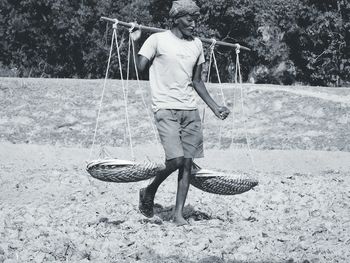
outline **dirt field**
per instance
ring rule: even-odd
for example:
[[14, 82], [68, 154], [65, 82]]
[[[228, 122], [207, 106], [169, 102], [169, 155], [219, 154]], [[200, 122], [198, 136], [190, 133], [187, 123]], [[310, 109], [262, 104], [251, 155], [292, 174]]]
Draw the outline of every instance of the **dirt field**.
[[[260, 183], [255, 189], [237, 196], [220, 196], [206, 193], [191, 186], [188, 196], [185, 214], [191, 225], [177, 228], [170, 220], [176, 192], [176, 175], [172, 176], [160, 188], [156, 198], [156, 216], [151, 219], [144, 218], [138, 211], [138, 190], [149, 182], [122, 184], [106, 183], [92, 179], [84, 169], [89, 158], [97, 110], [103, 82], [98, 80], [25, 79], [0, 78], [0, 262], [231, 262], [350, 262], [350, 129], [349, 125], [350, 89], [336, 89], [313, 87], [287, 87], [267, 85], [243, 85], [244, 105], [242, 114], [240, 87], [226, 84], [222, 86], [227, 105], [234, 106], [233, 118], [221, 123], [206, 109], [204, 118], [206, 143], [205, 158], [197, 161], [202, 167], [248, 173], [258, 178]], [[100, 118], [100, 124], [92, 157], [97, 157], [101, 145], [105, 146], [113, 156], [130, 160], [130, 153], [125, 125], [125, 113], [120, 81], [109, 81]], [[149, 103], [147, 82], [142, 82], [140, 91], [136, 82], [129, 82], [129, 108], [135, 157], [139, 161], [146, 159], [162, 162], [163, 156], [152, 133], [151, 125], [141, 101], [141, 92]], [[215, 85], [209, 85], [210, 91], [220, 101], [220, 89]], [[247, 138], [252, 150], [247, 150]]]

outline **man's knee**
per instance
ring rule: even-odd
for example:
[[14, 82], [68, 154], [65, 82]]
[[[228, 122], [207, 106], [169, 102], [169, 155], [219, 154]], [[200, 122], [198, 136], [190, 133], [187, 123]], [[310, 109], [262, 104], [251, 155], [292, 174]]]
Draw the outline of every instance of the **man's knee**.
[[193, 161], [192, 158], [184, 158], [183, 164], [184, 168], [184, 170], [190, 173], [191, 171]]
[[191, 170], [192, 163], [192, 159], [186, 158], [184, 158], [184, 160], [183, 164], [182, 169], [179, 170], [178, 179], [178, 181], [182, 181], [183, 183], [188, 184], [190, 180]]
[[177, 157], [170, 160], [167, 160], [167, 168], [168, 166], [171, 170], [175, 170], [174, 171], [183, 167], [184, 165], [184, 157]]

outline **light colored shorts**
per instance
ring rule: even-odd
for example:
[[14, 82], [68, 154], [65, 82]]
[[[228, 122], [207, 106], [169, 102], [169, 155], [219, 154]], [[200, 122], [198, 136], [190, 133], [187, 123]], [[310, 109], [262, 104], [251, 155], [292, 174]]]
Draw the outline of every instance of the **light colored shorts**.
[[164, 109], [160, 109], [154, 113], [156, 124], [165, 153], [166, 159], [168, 160], [179, 157], [190, 158], [200, 158], [204, 156], [203, 151], [203, 131], [200, 116], [198, 110], [184, 110]]

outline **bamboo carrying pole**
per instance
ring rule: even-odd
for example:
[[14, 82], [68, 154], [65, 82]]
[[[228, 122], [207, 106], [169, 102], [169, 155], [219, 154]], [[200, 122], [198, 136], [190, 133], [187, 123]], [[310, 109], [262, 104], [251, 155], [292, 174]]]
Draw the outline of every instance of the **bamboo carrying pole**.
[[[167, 31], [164, 29], [158, 28], [145, 26], [139, 25], [135, 23], [129, 23], [106, 17], [101, 17], [101, 20], [104, 20], [115, 23], [118, 22], [118, 24], [119, 24], [126, 27], [131, 28], [134, 26], [136, 27], [134, 28], [145, 30], [143, 31], [148, 31], [153, 33]], [[218, 45], [227, 46], [229, 47], [240, 48], [240, 50], [243, 50], [250, 51], [250, 49], [246, 47], [236, 44], [220, 41], [216, 41], [215, 44]], [[211, 44], [213, 43], [213, 39], [211, 39], [199, 37], [199, 39], [203, 42]]]

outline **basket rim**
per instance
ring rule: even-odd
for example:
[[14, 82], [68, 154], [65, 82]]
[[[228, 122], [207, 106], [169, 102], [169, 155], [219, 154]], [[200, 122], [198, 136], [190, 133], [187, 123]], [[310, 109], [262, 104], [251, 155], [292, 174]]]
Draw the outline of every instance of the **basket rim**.
[[191, 172], [191, 174], [199, 177], [210, 177], [225, 176], [222, 174], [218, 174], [220, 173], [211, 170], [205, 169], [201, 169], [199, 170], [195, 170]]
[[98, 159], [90, 161], [87, 165], [87, 169], [88, 169], [93, 166], [98, 164], [101, 165], [112, 165], [119, 166], [134, 165], [135, 163], [131, 161], [127, 160], [120, 159], [114, 158], [112, 159]]
[[250, 180], [254, 181], [256, 180], [248, 176], [245, 176], [236, 172], [235, 173], [231, 172], [222, 172], [205, 169], [200, 169], [198, 170], [192, 170], [191, 175], [200, 178], [216, 178], [223, 177], [229, 179], [235, 179]]

